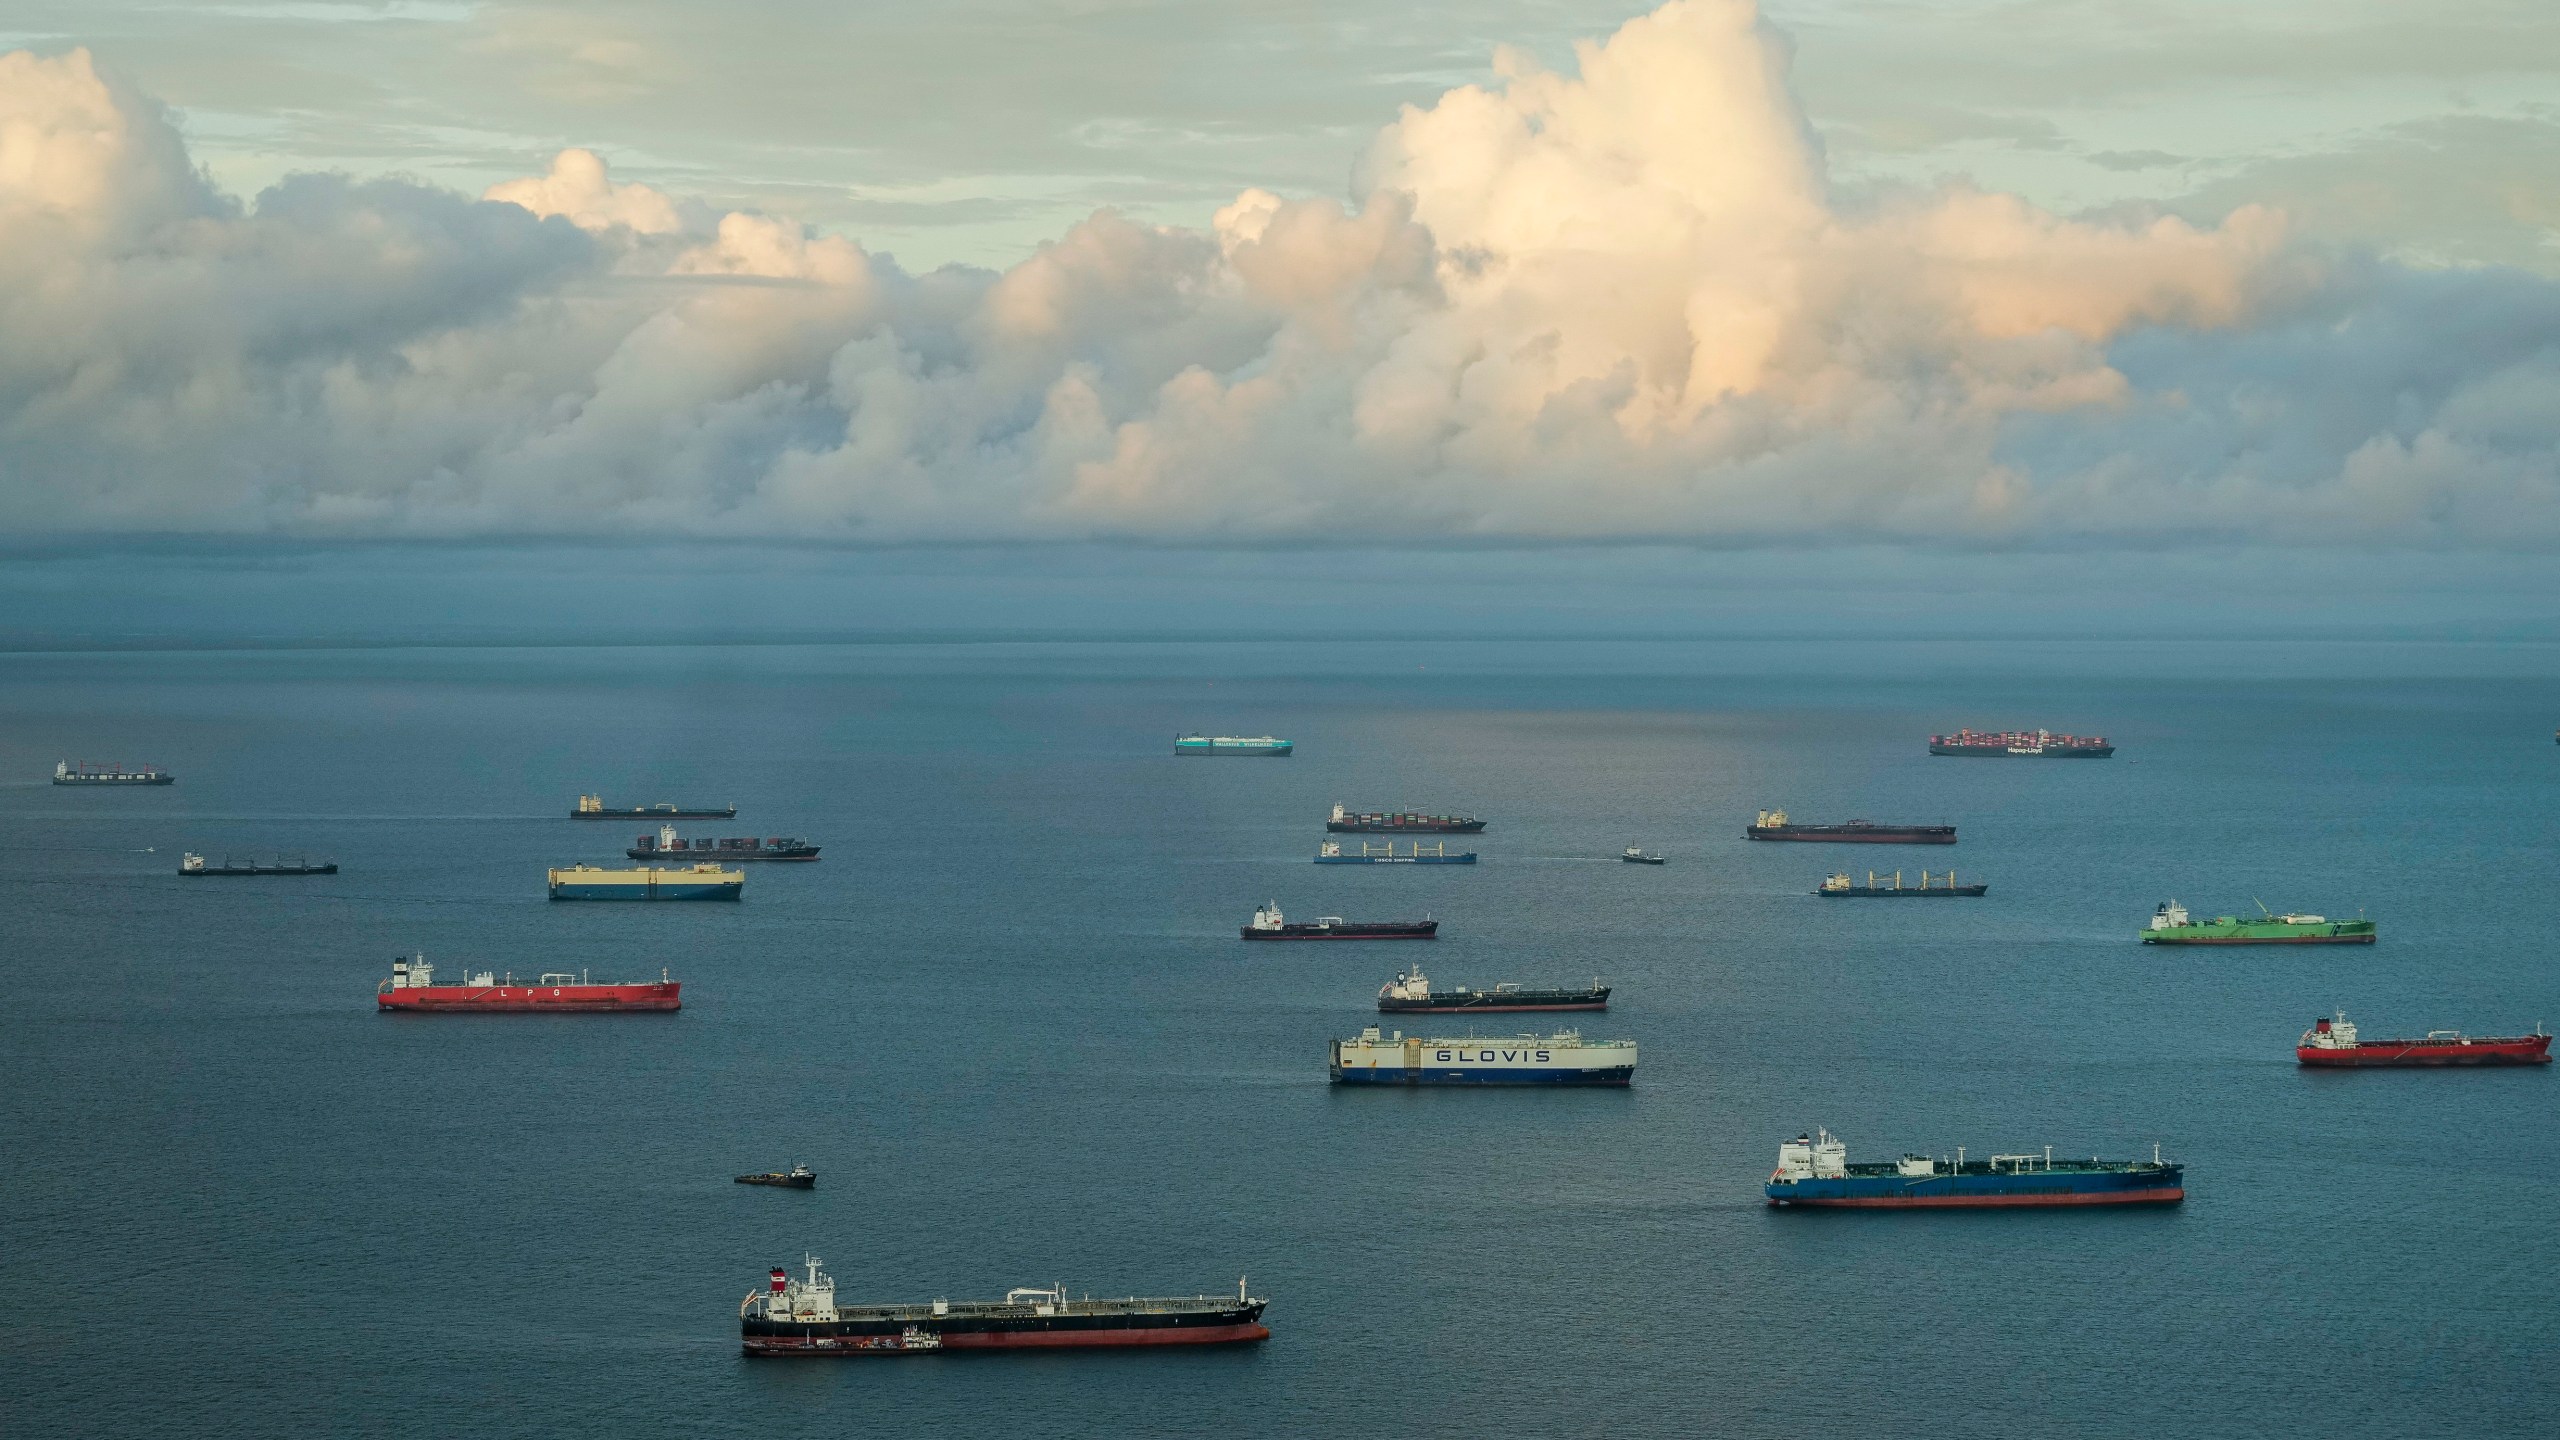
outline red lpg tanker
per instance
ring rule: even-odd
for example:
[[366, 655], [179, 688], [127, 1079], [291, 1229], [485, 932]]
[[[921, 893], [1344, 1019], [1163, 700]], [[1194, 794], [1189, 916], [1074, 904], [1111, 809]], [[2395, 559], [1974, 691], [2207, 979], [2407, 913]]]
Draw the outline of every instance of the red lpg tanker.
[[2530, 1036], [2469, 1038], [2454, 1030], [2431, 1031], [2424, 1038], [2359, 1040], [2356, 1026], [2340, 1012], [2334, 1019], [2322, 1017], [2299, 1038], [2297, 1060], [2303, 1066], [2348, 1067], [2439, 1067], [2481, 1065], [2525, 1065], [2550, 1063], [2551, 1036], [2538, 1029]]
[[747, 1355], [771, 1357], [894, 1355], [965, 1349], [1036, 1349], [1216, 1344], [1263, 1340], [1271, 1333], [1259, 1321], [1268, 1301], [1248, 1296], [1241, 1279], [1235, 1296], [1071, 1298], [1063, 1286], [1014, 1288], [1002, 1301], [934, 1301], [837, 1306], [833, 1279], [823, 1273], [816, 1256], [805, 1256], [807, 1279], [795, 1281], [779, 1266], [770, 1272], [767, 1289], [750, 1292], [740, 1305], [742, 1351]]
[[659, 982], [594, 984], [583, 974], [549, 973], [528, 984], [490, 971], [466, 972], [460, 982], [439, 984], [433, 981], [433, 967], [420, 956], [394, 960], [392, 976], [378, 987], [378, 1010], [418, 1013], [659, 1012], [679, 1010], [681, 984], [663, 974]]

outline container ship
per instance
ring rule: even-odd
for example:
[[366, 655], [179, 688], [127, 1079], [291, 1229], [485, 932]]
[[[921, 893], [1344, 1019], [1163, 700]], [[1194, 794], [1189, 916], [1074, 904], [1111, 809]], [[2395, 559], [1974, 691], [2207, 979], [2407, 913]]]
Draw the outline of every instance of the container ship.
[[2030, 732], [1980, 732], [1965, 728], [1951, 734], [1930, 736], [1929, 751], [1930, 755], [1995, 758], [2110, 758], [2115, 747], [2103, 737], [2082, 737], [2041, 730]]
[[641, 835], [626, 854], [634, 860], [711, 861], [815, 861], [821, 847], [797, 838], [758, 839], [754, 837], [688, 840], [681, 838], [673, 825], [665, 825], [654, 835]]
[[1211, 737], [1194, 734], [1178, 735], [1173, 743], [1176, 756], [1255, 757], [1287, 757], [1293, 752], [1293, 742], [1268, 736], [1260, 737]]
[[391, 977], [378, 986], [378, 1010], [420, 1013], [554, 1013], [659, 1012], [679, 1010], [681, 982], [673, 982], [664, 971], [659, 982], [595, 984], [584, 974], [546, 973], [530, 984], [488, 971], [468, 972], [457, 982], [438, 984], [433, 979], [434, 967], [419, 957], [394, 960]]
[[1979, 897], [1987, 894], [1987, 882], [1959, 886], [1952, 868], [1941, 880], [1936, 880], [1924, 869], [1919, 885], [1905, 886], [1901, 871], [1894, 872], [1890, 884], [1881, 883], [1875, 873], [1870, 870], [1864, 885], [1857, 884], [1847, 872], [1838, 872], [1828, 877], [1814, 893], [1824, 897], [1875, 898]]
[[1957, 839], [1955, 826], [1882, 825], [1866, 820], [1852, 820], [1836, 824], [1802, 824], [1791, 821], [1784, 809], [1760, 811], [1756, 821], [1746, 831], [1746, 838], [1757, 841], [1791, 841], [1832, 843], [1909, 844], [1955, 844]]
[[779, 1266], [771, 1271], [765, 1288], [750, 1292], [740, 1304], [741, 1342], [745, 1355], [763, 1357], [894, 1355], [952, 1350], [1081, 1348], [1211, 1344], [1260, 1341], [1271, 1333], [1260, 1321], [1268, 1300], [1248, 1295], [1241, 1279], [1235, 1296], [1094, 1298], [1069, 1296], [1063, 1286], [1014, 1288], [1000, 1301], [947, 1301], [838, 1306], [833, 1282], [815, 1256], [806, 1256], [806, 1279], [794, 1280]]
[[1474, 990], [1464, 986], [1435, 991], [1419, 969], [1402, 973], [1379, 990], [1377, 1009], [1383, 1013], [1468, 1013], [1594, 1011], [1605, 1010], [1611, 989], [1595, 980], [1589, 988], [1525, 988], [1509, 982], [1497, 983], [1491, 990]]
[[744, 874], [712, 863], [701, 863], [683, 868], [657, 868], [605, 869], [583, 865], [548, 870], [550, 900], [630, 900], [635, 901], [738, 900], [742, 893]]
[[1349, 922], [1339, 917], [1320, 917], [1312, 922], [1286, 922], [1276, 900], [1256, 909], [1252, 921], [1239, 931], [1246, 940], [1388, 940], [1436, 938], [1437, 920], [1365, 922]]
[[734, 818], [737, 812], [735, 804], [724, 807], [687, 807], [668, 803], [626, 808], [608, 808], [598, 795], [580, 795], [571, 814], [572, 818], [591, 820], [613, 819], [618, 820], [638, 819], [651, 820], [698, 818]]
[[1404, 853], [1398, 853], [1392, 841], [1380, 847], [1363, 842], [1359, 854], [1346, 853], [1338, 841], [1324, 841], [1313, 862], [1319, 864], [1476, 864], [1476, 852], [1448, 853], [1444, 842], [1435, 844], [1426, 851], [1417, 841]]
[[2182, 1164], [2162, 1161], [2157, 1150], [2150, 1160], [2115, 1161], [2055, 1158], [2051, 1152], [1995, 1155], [1969, 1162], [1960, 1148], [1954, 1160], [1909, 1154], [1894, 1162], [1848, 1164], [1843, 1143], [1823, 1130], [1781, 1144], [1778, 1165], [1765, 1186], [1766, 1203], [1774, 1207], [1891, 1208], [1899, 1209], [2025, 1207], [2178, 1203], [2184, 1199]]
[[1418, 812], [1349, 812], [1342, 804], [1335, 804], [1325, 828], [1332, 833], [1481, 833], [1488, 822], [1471, 816], [1437, 815]]
[[2304, 1066], [2351, 1067], [2436, 1067], [2490, 1065], [2550, 1064], [2551, 1037], [2538, 1026], [2532, 1035], [2505, 1037], [2468, 1037], [2457, 1031], [2430, 1031], [2423, 1038], [2360, 1040], [2356, 1026], [2341, 1011], [2334, 1020], [2322, 1016], [2297, 1041], [2297, 1061]]
[[300, 859], [279, 859], [272, 863], [242, 862], [226, 858], [219, 864], [211, 864], [202, 856], [190, 852], [183, 855], [178, 872], [181, 876], [276, 876], [331, 875], [338, 873], [338, 866], [333, 862], [311, 862]]
[[101, 766], [59, 761], [51, 781], [58, 786], [163, 786], [173, 784], [177, 776], [152, 766], [128, 769], [120, 765]]
[[2266, 912], [2261, 903], [2262, 917], [2219, 917], [2202, 921], [2192, 920], [2185, 908], [2174, 900], [2160, 904], [2140, 937], [2144, 944], [2193, 945], [2279, 944], [2371, 944], [2377, 939], [2376, 923], [2365, 919], [2332, 921], [2321, 915]]
[[1407, 1085], [1458, 1084], [1628, 1086], [1638, 1058], [1634, 1040], [1585, 1041], [1576, 1030], [1565, 1030], [1543, 1036], [1428, 1038], [1395, 1032], [1388, 1036], [1372, 1025], [1355, 1037], [1330, 1043], [1330, 1080], [1336, 1084]]

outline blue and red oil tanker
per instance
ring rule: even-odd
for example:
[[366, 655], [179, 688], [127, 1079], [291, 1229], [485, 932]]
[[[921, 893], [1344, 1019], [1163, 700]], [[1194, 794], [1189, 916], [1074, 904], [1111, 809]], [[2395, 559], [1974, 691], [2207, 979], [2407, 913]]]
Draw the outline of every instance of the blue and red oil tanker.
[[1844, 1144], [1823, 1129], [1781, 1144], [1778, 1165], [1766, 1185], [1767, 1204], [1778, 1207], [1885, 1208], [1966, 1208], [2170, 1204], [2184, 1200], [2182, 1164], [2162, 1160], [2157, 1152], [2148, 1160], [2057, 1159], [2048, 1146], [2040, 1153], [2001, 1154], [1968, 1161], [1960, 1148], [1954, 1159], [1907, 1154], [1895, 1162], [1848, 1163]]

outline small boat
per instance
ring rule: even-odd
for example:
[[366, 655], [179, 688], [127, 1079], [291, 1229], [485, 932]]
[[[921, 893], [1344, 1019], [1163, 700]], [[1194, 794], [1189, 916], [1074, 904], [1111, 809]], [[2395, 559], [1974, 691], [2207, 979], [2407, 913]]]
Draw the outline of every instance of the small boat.
[[2351, 1067], [2432, 1067], [2486, 1065], [2526, 1065], [2550, 1063], [2551, 1037], [2538, 1026], [2532, 1035], [2504, 1037], [2469, 1037], [2452, 1030], [2431, 1031], [2421, 1039], [2360, 1039], [2355, 1025], [2340, 1011], [2335, 1018], [2321, 1017], [2298, 1040], [2297, 1061], [2304, 1066]]
[[804, 1164], [796, 1164], [788, 1172], [766, 1172], [735, 1176], [735, 1183], [783, 1188], [814, 1189], [816, 1175]]
[[1987, 882], [1959, 886], [1952, 868], [1940, 880], [1924, 869], [1920, 884], [1906, 887], [1901, 871], [1895, 872], [1888, 884], [1883, 882], [1870, 870], [1864, 885], [1857, 884], [1847, 872], [1837, 872], [1827, 878], [1815, 894], [1826, 897], [1891, 898], [1978, 897], [1987, 893]]
[[301, 859], [286, 860], [281, 858], [270, 864], [234, 861], [226, 857], [220, 865], [209, 864], [203, 856], [187, 852], [182, 858], [178, 873], [184, 876], [252, 876], [331, 875], [338, 873], [338, 866], [333, 862], [312, 863]]
[[1626, 863], [1653, 865], [1661, 865], [1665, 863], [1664, 857], [1646, 852], [1636, 846], [1628, 846], [1619, 858]]

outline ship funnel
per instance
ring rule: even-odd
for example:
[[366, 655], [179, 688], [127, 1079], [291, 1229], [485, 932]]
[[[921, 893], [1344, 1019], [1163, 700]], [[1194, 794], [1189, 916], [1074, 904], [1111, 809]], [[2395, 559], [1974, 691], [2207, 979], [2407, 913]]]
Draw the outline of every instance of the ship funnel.
[[769, 1280], [771, 1292], [778, 1295], [784, 1291], [788, 1283], [788, 1274], [782, 1267], [775, 1267], [770, 1271]]

